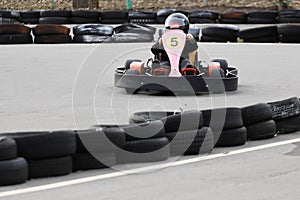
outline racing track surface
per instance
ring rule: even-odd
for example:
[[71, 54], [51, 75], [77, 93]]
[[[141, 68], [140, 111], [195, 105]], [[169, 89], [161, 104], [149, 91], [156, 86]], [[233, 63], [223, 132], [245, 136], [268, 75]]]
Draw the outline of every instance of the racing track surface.
[[[136, 111], [148, 110], [203, 109], [214, 107], [235, 106], [240, 107], [260, 102], [266, 102], [285, 99], [294, 96], [300, 97], [299, 70], [299, 51], [300, 45], [274, 44], [201, 44], [200, 58], [227, 58], [230, 64], [238, 67], [240, 79], [238, 91], [233, 93], [209, 95], [172, 97], [155, 94], [128, 96], [123, 89], [113, 89], [113, 72], [115, 67], [122, 65], [127, 58], [140, 58], [144, 60], [150, 56], [149, 48], [151, 44], [142, 44], [60, 45], [37, 45], [1, 46], [0, 91], [0, 132], [6, 132], [32, 130], [49, 130], [87, 128], [96, 123], [107, 124], [115, 123], [120, 124], [127, 123], [129, 115]], [[114, 170], [98, 170], [76, 173], [66, 176], [44, 179], [38, 179], [29, 181], [24, 184], [0, 188], [0, 196], [7, 200], [16, 199], [67, 199], [192, 199], [198, 198], [221, 199], [273, 199], [298, 199], [300, 192], [298, 186], [300, 175], [300, 132], [287, 135], [282, 135], [270, 140], [252, 141], [243, 146], [231, 148], [215, 148], [211, 155], [189, 163], [194, 157], [185, 157], [181, 159], [188, 159], [177, 166], [160, 169], [156, 169], [157, 163], [153, 163], [151, 172], [144, 172], [125, 175]], [[105, 175], [92, 182], [85, 181], [81, 178], [98, 176]], [[145, 166], [139, 164], [122, 166], [128, 169]], [[39, 191], [22, 190], [20, 195], [16, 195], [19, 189], [30, 188]], [[72, 185], [66, 180], [78, 180], [80, 184]], [[41, 192], [34, 186], [45, 186]], [[58, 185], [48, 185], [62, 182], [63, 188]], [[271, 146], [261, 146], [267, 144]], [[12, 193], [3, 193], [7, 191]]]

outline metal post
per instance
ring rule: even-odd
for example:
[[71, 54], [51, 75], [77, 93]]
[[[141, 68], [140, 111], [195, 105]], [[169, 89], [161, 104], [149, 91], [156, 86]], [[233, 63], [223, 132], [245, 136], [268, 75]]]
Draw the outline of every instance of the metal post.
[[52, 0], [52, 10], [54, 10], [54, 0]]
[[208, 5], [208, 0], [205, 0], [205, 3], [207, 7]]

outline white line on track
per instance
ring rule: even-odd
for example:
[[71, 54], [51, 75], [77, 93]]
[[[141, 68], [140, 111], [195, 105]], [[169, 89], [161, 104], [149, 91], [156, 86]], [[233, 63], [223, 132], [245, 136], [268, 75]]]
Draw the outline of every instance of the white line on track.
[[295, 139], [289, 140], [268, 144], [252, 147], [231, 151], [227, 153], [221, 153], [209, 155], [204, 157], [200, 157], [177, 161], [173, 163], [169, 163], [161, 164], [145, 167], [130, 170], [122, 172], [115, 172], [107, 174], [76, 179], [57, 183], [49, 184], [27, 188], [14, 190], [10, 191], [0, 192], [0, 198], [5, 197], [35, 192], [70, 186], [80, 184], [86, 183], [94, 181], [106, 179], [123, 176], [132, 173], [137, 173], [146, 172], [150, 170], [154, 170], [159, 169], [166, 167], [180, 166], [183, 165], [194, 163], [201, 161], [210, 160], [212, 159], [226, 157], [239, 154], [260, 150], [266, 149], [279, 146], [300, 142], [300, 137]]

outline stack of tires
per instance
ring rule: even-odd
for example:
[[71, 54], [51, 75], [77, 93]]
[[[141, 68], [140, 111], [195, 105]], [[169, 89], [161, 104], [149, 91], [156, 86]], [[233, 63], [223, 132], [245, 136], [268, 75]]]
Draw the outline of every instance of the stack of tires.
[[283, 43], [300, 43], [300, 24], [281, 24], [277, 26], [277, 30], [279, 41]]
[[116, 11], [102, 11], [100, 15], [100, 23], [105, 24], [123, 24], [128, 22], [128, 12], [119, 10], [120, 11], [114, 10]]
[[138, 11], [133, 11], [128, 13], [128, 17], [129, 23], [140, 24], [155, 24], [156, 22], [156, 13], [152, 12]]
[[15, 140], [14, 140], [10, 138], [1, 136], [0, 139], [0, 171], [1, 177], [0, 182], [0, 186], [11, 185], [23, 183], [28, 179], [28, 166], [27, 162], [24, 158], [20, 157], [17, 156], [17, 146]]
[[244, 126], [246, 126], [247, 130], [247, 139], [250, 140], [257, 140], [273, 138], [276, 134], [276, 124], [272, 117], [272, 111], [270, 105], [269, 105], [265, 103], [254, 104], [256, 105], [247, 106], [242, 108], [242, 115]]
[[190, 23], [196, 24], [211, 23], [217, 23], [219, 18], [219, 13], [211, 11], [203, 10], [194, 10], [196, 11], [192, 11], [188, 13]]
[[207, 127], [203, 127], [203, 116], [201, 111], [190, 111], [186, 112], [141, 112], [135, 113], [131, 116], [130, 121], [132, 123], [149, 123], [149, 121], [158, 123], [157, 120], [160, 120], [161, 126], [163, 126], [164, 132], [156, 131], [156, 136], [160, 135], [168, 138], [170, 148], [170, 152], [171, 156], [188, 155], [195, 155], [208, 153], [212, 151], [214, 144], [214, 138], [211, 129]]
[[[195, 39], [196, 41], [200, 41], [200, 28], [195, 26], [190, 26], [188, 33], [192, 35]], [[160, 38], [163, 34], [165, 30], [166, 29], [159, 29], [158, 33], [159, 35]]]
[[62, 25], [48, 24], [44, 24], [40, 25], [37, 25], [37, 26], [33, 28], [34, 42], [34, 43], [39, 44], [48, 44], [67, 43], [71, 43], [72, 41], [70, 34], [70, 29], [67, 27]]
[[113, 28], [112, 26], [97, 24], [81, 24], [83, 25], [75, 26], [73, 29], [74, 38], [73, 36], [73, 42], [78, 43], [107, 43], [112, 42]]
[[69, 10], [43, 10], [45, 11], [40, 11], [40, 15], [39, 24], [69, 24], [71, 20], [72, 14], [73, 13]]
[[283, 10], [285, 11], [280, 11], [278, 14], [278, 23], [300, 23], [300, 10]]
[[125, 144], [125, 135], [124, 131], [120, 128], [116, 127], [99, 127], [96, 129], [91, 129], [87, 130], [75, 131], [76, 137], [76, 144], [77, 142], [76, 153], [72, 157], [73, 167], [73, 171], [77, 171], [95, 169], [100, 169], [104, 168], [111, 167], [117, 163], [116, 150], [119, 148], [124, 148]]
[[142, 42], [153, 42], [154, 38], [154, 35], [156, 31], [156, 28], [149, 26], [145, 25], [129, 24], [124, 24], [126, 25], [121, 25], [114, 28], [114, 33], [113, 38], [114, 42], [119, 43], [123, 43]]
[[11, 133], [3, 134], [7, 137], [15, 140], [17, 145], [17, 156], [25, 158], [28, 164], [28, 179], [34, 178], [47, 177], [57, 176], [64, 175], [68, 174], [72, 172], [72, 156], [75, 152], [76, 148], [76, 143], [75, 134], [71, 131], [55, 131], [51, 132], [25, 132]]
[[215, 26], [211, 26], [203, 28], [202, 31], [201, 41], [204, 42], [236, 42], [237, 40], [239, 29], [239, 27], [234, 25], [213, 25]]
[[245, 23], [247, 18], [247, 14], [243, 12], [230, 12], [226, 13], [220, 14], [220, 20], [219, 18], [220, 23], [225, 24], [243, 24]]
[[248, 12], [247, 15], [247, 23], [250, 24], [273, 24], [277, 22], [277, 11], [255, 11], [251, 12]]
[[273, 25], [268, 25], [270, 26], [265, 26], [249, 28], [239, 31], [239, 38], [242, 39], [243, 42], [247, 42], [266, 43], [273, 43], [278, 42], [277, 35], [277, 26]]
[[31, 34], [31, 28], [28, 27], [20, 24], [0, 24], [0, 44], [32, 44], [33, 42], [33, 40]]
[[247, 131], [246, 127], [244, 127], [242, 118], [241, 109], [239, 108], [230, 107], [228, 108], [222, 108], [206, 110], [202, 110], [204, 122], [203, 121], [204, 126], [209, 127], [212, 129], [215, 141], [215, 147], [225, 147], [243, 145], [247, 142]]
[[169, 141], [165, 134], [164, 129], [164, 124], [159, 120], [155, 121], [148, 122], [144, 122], [137, 124], [133, 124], [121, 126], [122, 130], [124, 130], [126, 138], [125, 146], [122, 148], [117, 150], [117, 163], [134, 163], [153, 162], [167, 160], [170, 155]]
[[99, 23], [100, 19], [100, 12], [92, 10], [72, 10], [72, 14], [71, 21], [72, 24], [84, 24], [95, 23]]
[[294, 132], [300, 130], [300, 102], [298, 98], [297, 97], [294, 97], [286, 99], [279, 101], [269, 102], [268, 104], [270, 105], [272, 112], [272, 118], [275, 120], [278, 134], [286, 134]]
[[157, 24], [164, 24], [167, 17], [171, 14], [176, 12], [177, 13], [181, 13], [187, 16], [188, 18], [188, 12], [181, 10], [180, 10], [173, 8], [169, 8], [167, 9], [162, 9], [158, 11], [157, 10], [156, 16], [156, 20]]
[[16, 11], [0, 10], [0, 24], [12, 23], [16, 23], [19, 22], [20, 16], [20, 12]]
[[39, 24], [40, 12], [41, 11], [23, 11], [22, 13], [21, 11], [20, 21], [25, 24]]

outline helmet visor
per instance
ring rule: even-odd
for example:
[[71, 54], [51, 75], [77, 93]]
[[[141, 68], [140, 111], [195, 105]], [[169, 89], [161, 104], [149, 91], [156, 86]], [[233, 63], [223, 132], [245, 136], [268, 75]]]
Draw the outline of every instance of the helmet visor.
[[185, 26], [185, 24], [184, 19], [178, 18], [170, 18], [172, 19], [167, 19], [165, 23], [165, 28], [170, 29], [180, 29], [180, 28]]

